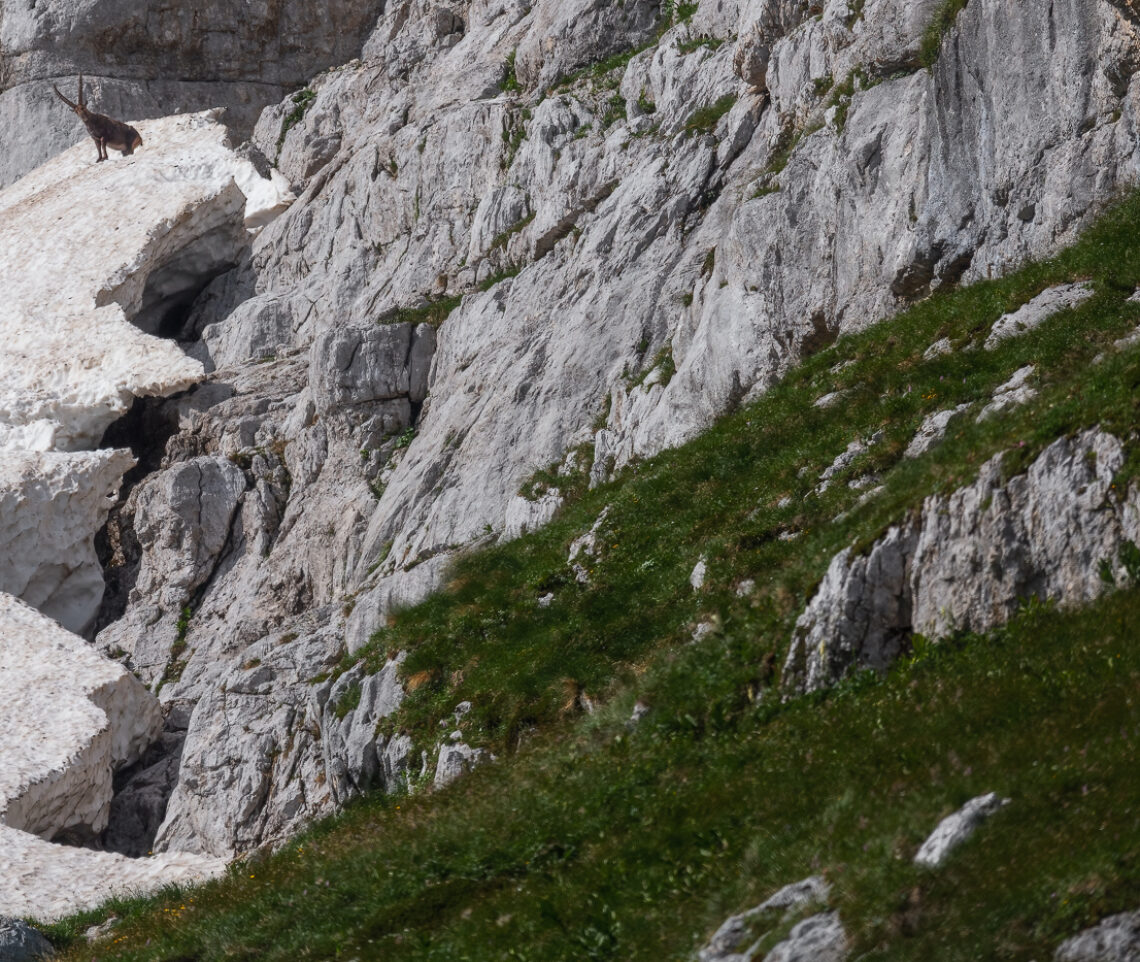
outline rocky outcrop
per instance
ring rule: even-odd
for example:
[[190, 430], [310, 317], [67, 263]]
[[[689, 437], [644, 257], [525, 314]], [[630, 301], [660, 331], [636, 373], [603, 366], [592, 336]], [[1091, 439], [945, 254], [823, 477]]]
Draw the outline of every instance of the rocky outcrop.
[[[822, 877], [814, 876], [782, 888], [756, 907], [726, 920], [697, 955], [700, 962], [749, 962], [758, 957], [759, 946], [780, 923], [812, 907], [826, 904], [831, 888]], [[848, 944], [846, 934], [836, 911], [815, 914], [803, 919], [791, 928], [786, 938], [776, 944], [763, 958], [766, 962], [840, 962], [847, 957]]]
[[1015, 311], [1005, 315], [995, 322], [984, 344], [986, 349], [993, 350], [1003, 341], [1026, 334], [1035, 329], [1051, 317], [1063, 311], [1073, 309], [1094, 295], [1090, 284], [1070, 284], [1050, 288], [1033, 298]]
[[1055, 962], [1136, 962], [1140, 957], [1140, 911], [1111, 916], [1095, 926], [1067, 940], [1059, 946], [1054, 956]]
[[945, 862], [954, 849], [969, 839], [986, 820], [1010, 803], [993, 792], [969, 800], [962, 808], [943, 819], [919, 849], [914, 859], [915, 864], [928, 868], [937, 868]]
[[0, 779], [0, 914], [48, 917], [98, 904], [112, 892], [205, 877], [222, 869], [222, 862], [172, 856], [138, 862], [102, 853], [50, 843], [55, 837], [80, 842], [95, 838], [107, 824], [112, 794], [112, 771], [136, 760], [161, 730], [162, 718], [157, 701], [125, 669], [98, 654], [88, 644], [10, 596], [0, 593], [0, 741], [4, 755]]
[[698, 951], [699, 962], [734, 962], [751, 959], [754, 952], [747, 947], [755, 946], [766, 933], [765, 922], [768, 928], [790, 910], [799, 909], [816, 903], [825, 904], [831, 888], [822, 877], [813, 876], [798, 882], [785, 886], [754, 908], [729, 918], [717, 930], [709, 942]]
[[764, 962], [843, 962], [848, 956], [849, 944], [837, 912], [828, 912], [810, 917], [798, 923], [793, 928], [786, 939], [777, 944], [765, 957]]
[[854, 556], [849, 548], [834, 557], [813, 599], [799, 620], [784, 669], [785, 683], [807, 691], [825, 687], [854, 668], [884, 669], [906, 650], [913, 627], [913, 596], [909, 583], [917, 535], [913, 526], [893, 527], [872, 548], [868, 555]]
[[0, 162], [0, 186], [10, 183], [64, 148], [87, 138], [80, 124], [55, 97], [51, 84], [59, 84], [73, 100], [75, 75], [84, 73], [92, 109], [118, 117], [139, 120], [217, 107], [226, 107], [226, 122], [243, 136], [248, 136], [262, 108], [298, 88], [319, 71], [344, 63], [355, 56], [384, 3], [335, 0], [318, 8], [293, 0], [237, 8], [224, 2], [199, 4], [192, 8], [168, 3], [93, 3], [80, 0], [43, 0], [31, 5], [5, 1], [0, 19], [0, 115], [7, 131], [5, 156]]
[[854, 669], [883, 669], [906, 648], [913, 632], [935, 640], [956, 631], [983, 631], [1007, 620], [1027, 599], [1054, 600], [1065, 606], [1085, 603], [1102, 594], [1112, 582], [1130, 577], [1121, 561], [1122, 548], [1140, 541], [1140, 512], [1136, 489], [1117, 490], [1114, 479], [1124, 462], [1124, 446], [1115, 436], [1091, 429], [1074, 438], [1061, 438], [1042, 452], [1025, 473], [1003, 481], [1001, 454], [981, 467], [977, 481], [947, 497], [928, 497], [917, 520], [890, 529], [865, 555], [853, 556], [849, 548], [835, 557], [815, 595], [798, 621], [784, 671], [784, 684], [799, 692], [825, 687]]
[[329, 630], [317, 628], [320, 618], [313, 618], [307, 634], [299, 638], [279, 637], [249, 647], [243, 667], [226, 672], [226, 686], [209, 689], [197, 702], [188, 721], [188, 736], [180, 759], [179, 777], [155, 844], [158, 849], [213, 853], [247, 849], [288, 836], [317, 814], [328, 813], [362, 791], [373, 788], [392, 791], [407, 784], [411, 744], [407, 736], [379, 734], [379, 723], [398, 708], [404, 694], [398, 680], [399, 657], [374, 676], [366, 676], [357, 668], [335, 679], [316, 680], [308, 672], [328, 674], [336, 660]]
[[35, 929], [19, 920], [0, 916], [0, 957], [9, 962], [33, 962], [50, 958], [54, 953], [54, 949], [50, 942]]

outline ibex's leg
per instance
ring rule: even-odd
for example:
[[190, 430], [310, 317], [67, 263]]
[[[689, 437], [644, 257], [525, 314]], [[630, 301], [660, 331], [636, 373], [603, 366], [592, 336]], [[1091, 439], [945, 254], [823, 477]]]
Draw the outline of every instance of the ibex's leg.
[[102, 162], [106, 159], [104, 145], [101, 138], [93, 138], [96, 144], [98, 153], [97, 162]]

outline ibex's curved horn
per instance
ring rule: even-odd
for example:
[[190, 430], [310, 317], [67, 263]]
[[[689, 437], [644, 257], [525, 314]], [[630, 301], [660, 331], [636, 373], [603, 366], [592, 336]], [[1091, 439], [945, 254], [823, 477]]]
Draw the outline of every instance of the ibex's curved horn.
[[61, 100], [70, 108], [74, 110], [77, 109], [77, 105], [64, 96], [57, 87], [53, 83], [53, 88]]
[[86, 106], [84, 95], [83, 82], [83, 78], [82, 74], [79, 74], [78, 87], [78, 102], [80, 106]]

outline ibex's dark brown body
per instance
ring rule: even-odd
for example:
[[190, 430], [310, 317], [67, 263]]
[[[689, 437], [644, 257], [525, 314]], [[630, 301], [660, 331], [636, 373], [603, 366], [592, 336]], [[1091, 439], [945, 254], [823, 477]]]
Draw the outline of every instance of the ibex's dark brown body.
[[79, 76], [78, 103], [71, 102], [54, 86], [55, 92], [81, 119], [98, 147], [98, 163], [108, 159], [107, 147], [120, 151], [124, 156], [132, 154], [134, 149], [142, 145], [143, 141], [137, 130], [129, 125], [100, 114], [94, 113], [87, 109], [84, 96], [82, 75]]

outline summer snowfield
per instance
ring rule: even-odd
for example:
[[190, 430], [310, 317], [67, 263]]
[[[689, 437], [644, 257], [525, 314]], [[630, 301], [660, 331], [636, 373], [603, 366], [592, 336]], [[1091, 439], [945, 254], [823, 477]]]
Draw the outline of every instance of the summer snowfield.
[[[890, 959], [1130, 960], [1140, 953], [1140, 645], [1140, 456], [1136, 391], [1140, 381], [1140, 11], [1131, 0], [697, 0], [411, 0], [208, 4], [206, 8], [0, 0], [0, 112], [10, 133], [0, 172], [0, 254], [7, 280], [0, 334], [0, 959], [621, 959], [773, 962]], [[142, 148], [97, 164], [95, 144], [58, 97], [82, 72], [87, 106], [138, 127]]]

